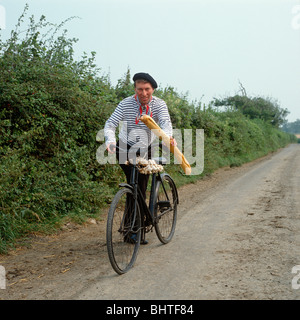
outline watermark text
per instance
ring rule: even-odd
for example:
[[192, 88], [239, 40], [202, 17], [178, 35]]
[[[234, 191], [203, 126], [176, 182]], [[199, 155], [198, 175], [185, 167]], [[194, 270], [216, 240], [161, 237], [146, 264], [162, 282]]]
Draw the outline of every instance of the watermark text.
[[6, 274], [5, 269], [4, 267], [0, 265], [0, 289], [6, 289]]
[[[203, 172], [204, 166], [204, 129], [173, 129], [173, 136], [177, 143], [177, 147], [191, 166], [192, 168], [191, 175], [199, 175]], [[139, 137], [138, 141], [132, 145], [128, 152], [128, 159], [127, 158], [127, 153], [121, 152], [120, 151], [118, 164], [125, 164], [127, 160], [136, 158], [136, 153], [138, 149], [144, 150], [148, 149], [148, 145], [144, 145], [144, 141], [148, 141], [148, 136], [147, 131], [140, 129], [134, 129], [129, 132], [128, 137], [128, 141], [135, 141], [136, 137]], [[96, 140], [99, 142], [103, 142], [96, 151], [96, 160], [102, 165], [109, 164], [117, 164], [116, 154], [107, 153], [106, 149], [107, 147], [105, 143], [104, 129], [102, 129], [97, 133]], [[166, 164], [170, 164], [172, 159], [170, 150], [165, 150], [162, 155], [167, 161]], [[154, 158], [160, 156], [158, 148], [154, 148], [151, 152], [151, 157]], [[123, 143], [120, 138], [119, 144], [120, 142], [119, 148], [127, 151], [127, 141]], [[174, 157], [174, 164], [181, 164], [183, 160], [182, 157]], [[155, 130], [151, 130], [153, 136], [156, 136]], [[154, 144], [158, 142], [158, 138], [155, 139]]]
[[292, 8], [292, 13], [293, 17], [291, 21], [291, 25], [294, 30], [300, 30], [300, 5], [297, 5]]
[[297, 265], [292, 268], [292, 273], [295, 274], [297, 274], [293, 277], [292, 282], [292, 289], [298, 290], [300, 287], [299, 278], [300, 280], [300, 265]]

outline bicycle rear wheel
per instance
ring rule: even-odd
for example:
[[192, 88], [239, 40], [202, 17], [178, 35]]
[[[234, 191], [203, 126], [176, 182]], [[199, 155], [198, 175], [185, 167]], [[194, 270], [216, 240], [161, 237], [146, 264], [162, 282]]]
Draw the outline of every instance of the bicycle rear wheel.
[[164, 244], [170, 242], [174, 234], [176, 225], [177, 215], [177, 206], [178, 200], [176, 187], [172, 179], [169, 175], [166, 174], [161, 176], [162, 182], [158, 180], [157, 182], [156, 189], [155, 201], [154, 216], [156, 221], [155, 226], [156, 233], [159, 240]]
[[132, 268], [136, 259], [140, 244], [141, 234], [141, 217], [138, 202], [136, 204], [136, 213], [134, 216], [134, 209], [135, 203], [132, 189], [124, 188], [118, 191], [111, 204], [108, 215], [107, 224], [107, 232], [106, 236], [107, 240], [107, 249], [110, 262], [114, 270], [119, 274], [124, 274], [131, 268]]

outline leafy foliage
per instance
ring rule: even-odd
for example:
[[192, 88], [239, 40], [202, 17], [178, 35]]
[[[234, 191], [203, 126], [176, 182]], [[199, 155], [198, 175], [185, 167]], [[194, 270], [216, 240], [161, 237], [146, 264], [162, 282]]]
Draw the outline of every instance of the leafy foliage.
[[288, 123], [286, 123], [282, 126], [282, 130], [285, 132], [293, 134], [300, 134], [300, 119], [297, 119], [296, 121]]
[[235, 95], [221, 100], [217, 99], [216, 98], [214, 102], [215, 106], [221, 106], [232, 107], [235, 109], [240, 111], [251, 119], [261, 119], [277, 128], [285, 122], [285, 119], [289, 112], [287, 109], [280, 108], [279, 103], [273, 99], [269, 98], [256, 97], [250, 98], [246, 96]]
[[[29, 230], [36, 229], [45, 221], [58, 221], [57, 217], [63, 217], [67, 215], [80, 216], [95, 214], [101, 206], [111, 199], [113, 192], [105, 182], [108, 173], [103, 174], [95, 159], [95, 151], [98, 146], [95, 139], [97, 132], [113, 109], [117, 101], [117, 97], [107, 78], [98, 76], [99, 71], [94, 63], [95, 53], [88, 57], [85, 53], [80, 61], [74, 61], [73, 45], [76, 39], [68, 39], [64, 30], [61, 35], [57, 34], [64, 23], [58, 26], [47, 23], [44, 16], [37, 23], [30, 17], [29, 27], [24, 38], [21, 39], [18, 30], [28, 8], [27, 6], [10, 38], [6, 43], [1, 41], [0, 64], [0, 121], [1, 125], [0, 152], [1, 191], [0, 228], [1, 241], [0, 247], [6, 247], [5, 243]], [[50, 27], [44, 36], [40, 30]]]

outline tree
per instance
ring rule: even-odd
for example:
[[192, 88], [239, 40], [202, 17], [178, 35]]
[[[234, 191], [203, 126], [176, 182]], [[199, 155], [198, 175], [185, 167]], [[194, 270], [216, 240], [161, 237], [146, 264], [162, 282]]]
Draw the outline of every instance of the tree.
[[117, 97], [119, 100], [123, 99], [134, 94], [134, 87], [132, 82], [131, 81], [131, 77], [130, 70], [128, 67], [127, 71], [122, 79], [119, 79], [115, 90]]
[[300, 134], [300, 119], [298, 119], [294, 122], [289, 123], [285, 123], [282, 127], [282, 130], [288, 133], [296, 134]]
[[259, 118], [272, 125], [277, 128], [282, 125], [286, 122], [285, 118], [290, 112], [286, 109], [281, 108], [277, 100], [270, 98], [257, 97], [251, 98], [243, 94], [244, 95], [237, 95], [229, 97], [222, 99], [214, 99], [214, 105], [219, 107], [221, 106], [232, 107], [235, 109], [240, 111], [251, 119]]

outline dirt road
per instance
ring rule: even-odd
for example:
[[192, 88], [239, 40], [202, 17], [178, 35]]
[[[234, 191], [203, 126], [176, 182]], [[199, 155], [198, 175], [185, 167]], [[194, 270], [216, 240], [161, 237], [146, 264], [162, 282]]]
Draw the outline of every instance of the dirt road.
[[176, 232], [172, 242], [167, 245], [161, 245], [153, 231], [148, 238], [150, 241], [149, 245], [141, 247], [135, 267], [128, 273], [122, 276], [117, 276], [109, 265], [105, 243], [105, 221], [80, 227], [69, 224], [62, 233], [54, 236], [33, 238], [30, 248], [22, 248], [6, 256], [0, 256], [0, 264], [6, 268], [6, 290], [0, 290], [0, 299], [187, 299], [300, 299], [300, 289], [292, 289], [292, 279], [297, 275], [292, 273], [292, 268], [300, 262], [300, 145], [292, 145], [274, 154], [237, 168], [223, 168], [210, 177], [195, 184], [183, 187], [179, 191], [180, 202], [179, 215]]

